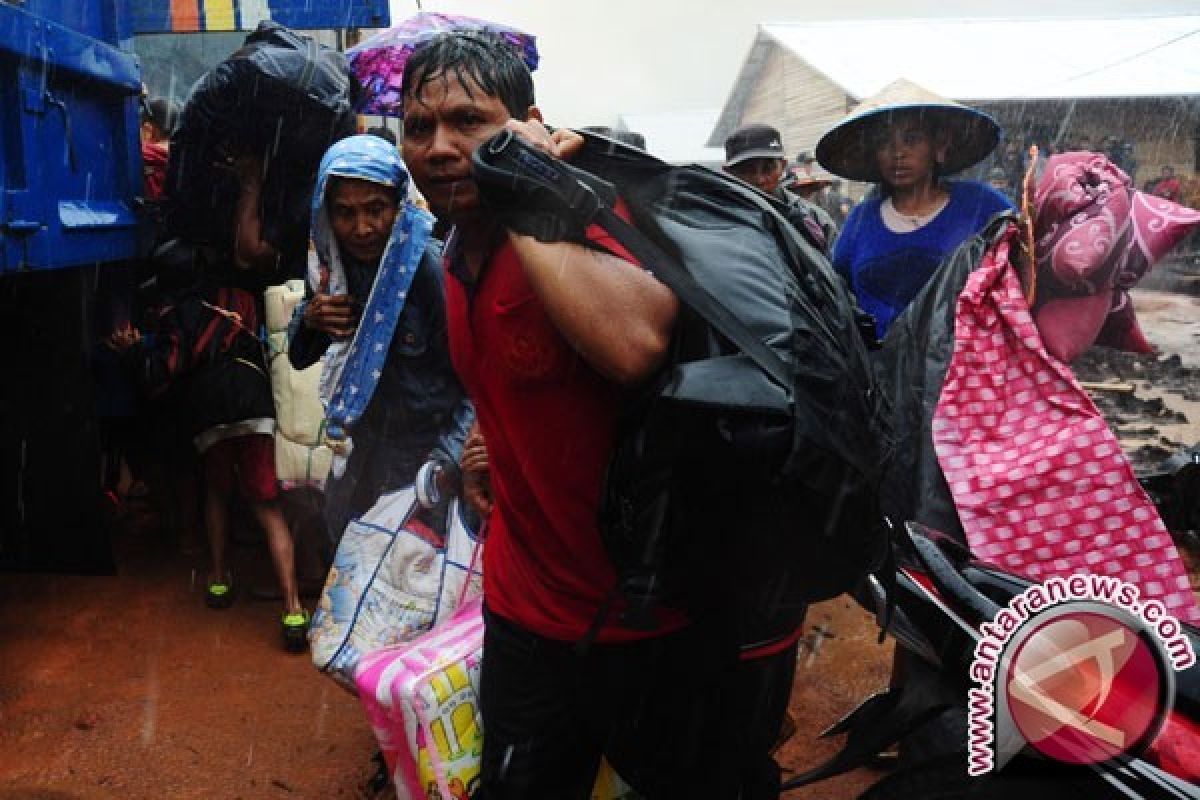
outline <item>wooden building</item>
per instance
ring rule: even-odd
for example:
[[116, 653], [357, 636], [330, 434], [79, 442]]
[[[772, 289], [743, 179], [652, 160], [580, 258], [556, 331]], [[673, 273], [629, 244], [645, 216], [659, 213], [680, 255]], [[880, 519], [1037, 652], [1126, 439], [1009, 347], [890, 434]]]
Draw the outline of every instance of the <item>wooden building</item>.
[[761, 25], [707, 144], [717, 147], [738, 126], [759, 121], [778, 127], [790, 154], [815, 150], [816, 141], [857, 103], [898, 78], [906, 78], [937, 93], [987, 111], [1001, 124], [1006, 140], [1069, 149], [1086, 136], [1094, 150], [1111, 136], [1132, 152], [1138, 186], [1169, 164], [1184, 175], [1200, 171], [1200, 16], [1109, 19], [907, 20], [848, 21]]

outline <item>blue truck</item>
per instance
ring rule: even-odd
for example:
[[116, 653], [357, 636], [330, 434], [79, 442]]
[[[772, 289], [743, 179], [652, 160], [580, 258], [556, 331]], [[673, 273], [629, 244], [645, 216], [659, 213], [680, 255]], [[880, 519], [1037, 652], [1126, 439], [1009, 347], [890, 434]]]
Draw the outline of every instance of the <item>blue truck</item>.
[[387, 27], [390, 21], [386, 0], [0, 0], [0, 497], [0, 569], [110, 571], [112, 559], [100, 503], [101, 460], [93, 360], [97, 341], [97, 293], [107, 274], [145, 255], [144, 215], [138, 212], [143, 191], [138, 109], [144, 81], [134, 35], [251, 30], [264, 18], [303, 30]]

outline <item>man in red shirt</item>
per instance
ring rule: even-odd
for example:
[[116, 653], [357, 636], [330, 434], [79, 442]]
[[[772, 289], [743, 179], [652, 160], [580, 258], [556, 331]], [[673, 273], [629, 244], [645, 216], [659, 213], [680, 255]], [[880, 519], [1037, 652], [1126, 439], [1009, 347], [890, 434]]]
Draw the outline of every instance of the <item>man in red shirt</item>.
[[[502, 40], [481, 33], [455, 33], [439, 37], [410, 56], [404, 72], [404, 160], [435, 215], [454, 224], [447, 245], [447, 311], [452, 361], [474, 404], [487, 448], [493, 506], [485, 555], [486, 630], [480, 703], [486, 732], [479, 798], [588, 798], [602, 753], [645, 797], [737, 797], [736, 771], [730, 760], [722, 687], [735, 660], [675, 613], [655, 632], [635, 631], [618, 625], [619, 608], [611, 612], [584, 653], [577, 648], [615, 585], [615, 573], [601, 541], [596, 515], [625, 389], [650, 375], [665, 358], [678, 305], [672, 292], [629, 259], [570, 243], [546, 243], [502, 228], [483, 204], [469, 168], [474, 149], [505, 127], [555, 157], [570, 158], [583, 145], [578, 133], [544, 128], [527, 68]], [[624, 252], [595, 228], [587, 234], [609, 251]]]

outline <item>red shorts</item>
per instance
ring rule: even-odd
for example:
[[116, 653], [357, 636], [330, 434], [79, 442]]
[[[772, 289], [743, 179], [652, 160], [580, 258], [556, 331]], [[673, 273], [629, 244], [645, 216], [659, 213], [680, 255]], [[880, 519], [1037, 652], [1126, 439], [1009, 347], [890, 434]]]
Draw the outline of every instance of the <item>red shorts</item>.
[[267, 434], [249, 434], [221, 440], [206, 450], [203, 455], [204, 476], [208, 486], [226, 496], [231, 495], [236, 487], [247, 500], [258, 503], [272, 501], [279, 497], [274, 458], [274, 436]]

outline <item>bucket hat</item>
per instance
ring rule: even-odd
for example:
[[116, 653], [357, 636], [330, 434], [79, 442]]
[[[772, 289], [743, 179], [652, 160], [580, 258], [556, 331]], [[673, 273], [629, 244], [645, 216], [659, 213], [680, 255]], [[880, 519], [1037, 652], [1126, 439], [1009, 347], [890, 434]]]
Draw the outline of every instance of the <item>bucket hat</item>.
[[993, 150], [999, 139], [999, 126], [990, 115], [942, 97], [905, 79], [899, 79], [863, 101], [821, 138], [816, 147], [817, 161], [831, 172], [851, 180], [881, 182], [873, 144], [876, 138], [897, 114], [913, 112], [936, 121], [950, 136], [945, 160], [940, 166], [941, 174], [953, 174], [979, 162]]

